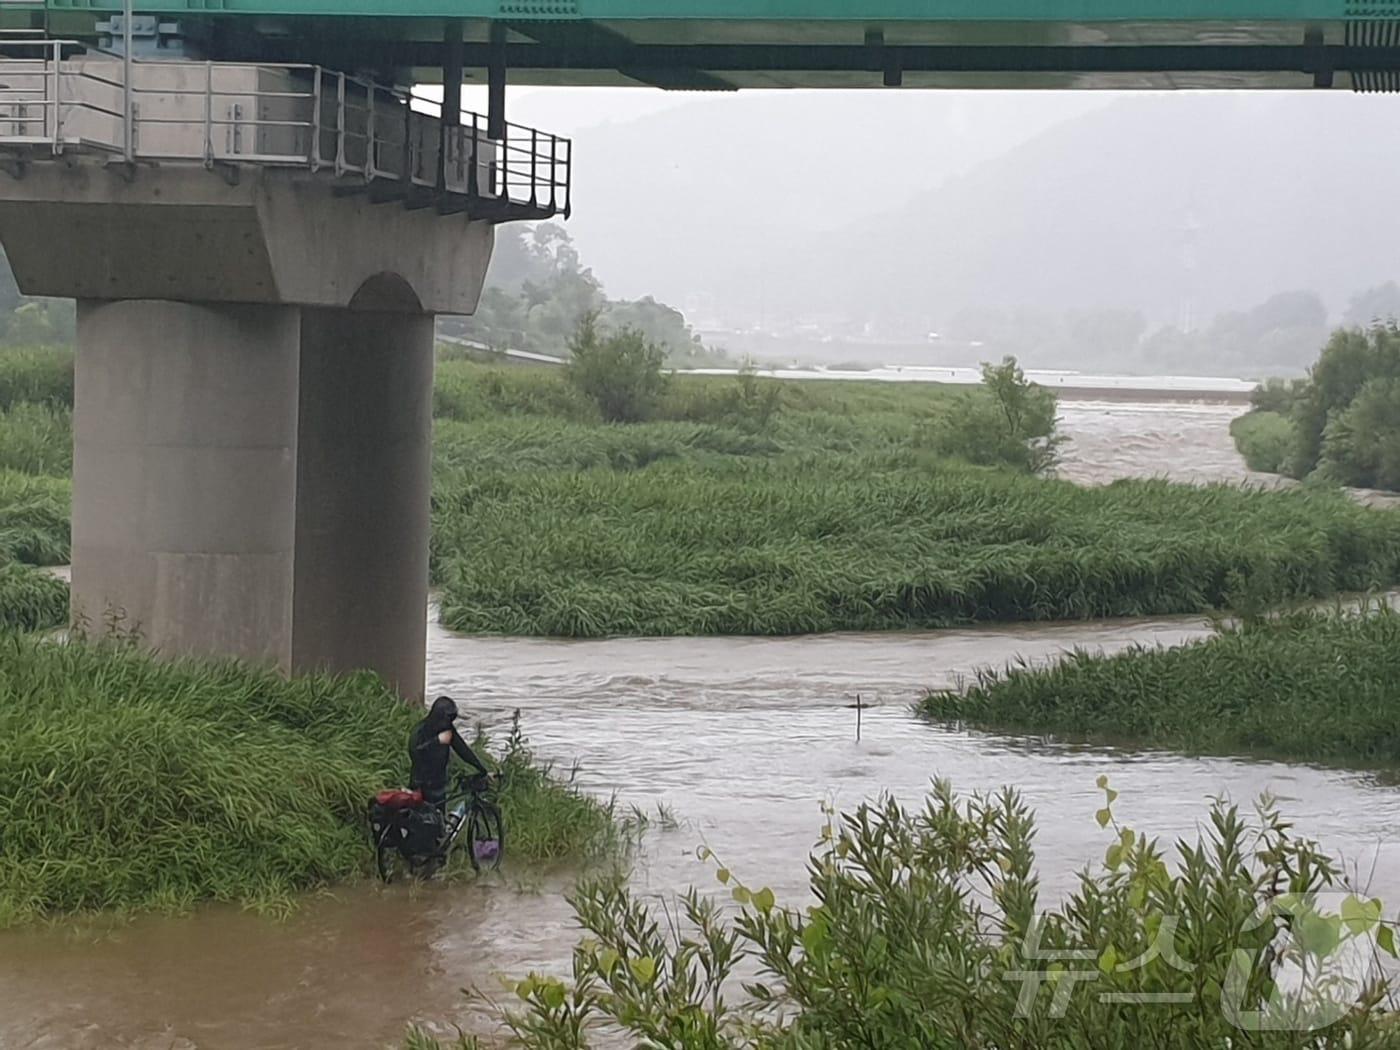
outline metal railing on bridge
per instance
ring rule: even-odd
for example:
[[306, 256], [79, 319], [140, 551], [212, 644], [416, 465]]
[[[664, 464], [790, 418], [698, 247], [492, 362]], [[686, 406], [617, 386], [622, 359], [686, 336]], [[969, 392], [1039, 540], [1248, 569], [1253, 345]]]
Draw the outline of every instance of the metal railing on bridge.
[[488, 137], [484, 116], [464, 112], [461, 124], [443, 127], [440, 105], [403, 91], [313, 65], [129, 60], [67, 40], [0, 39], [0, 153], [17, 162], [78, 152], [101, 154], [115, 161], [286, 167], [334, 177], [345, 190], [369, 192], [375, 200], [402, 200], [408, 207], [433, 206], [496, 222], [571, 214], [572, 140], [507, 122], [499, 140]]

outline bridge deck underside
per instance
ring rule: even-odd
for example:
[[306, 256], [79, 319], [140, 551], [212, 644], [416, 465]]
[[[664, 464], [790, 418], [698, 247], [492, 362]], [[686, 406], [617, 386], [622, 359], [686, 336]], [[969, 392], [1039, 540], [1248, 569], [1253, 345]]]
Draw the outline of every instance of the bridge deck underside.
[[[1374, 87], [1400, 75], [1400, 1], [1283, 0], [946, 0], [938, 5], [939, 19], [908, 17], [931, 7], [925, 0], [842, 1], [634, 0], [140, 0], [138, 11], [167, 16], [212, 59], [313, 62], [333, 68], [371, 70], [421, 82], [440, 79], [448, 20], [462, 26], [467, 80], [483, 80], [492, 55], [491, 25], [505, 22], [508, 77], [515, 84], [651, 86], [706, 90], [813, 87], [1199, 89]], [[115, 0], [50, 0], [39, 10], [50, 34], [90, 39], [97, 18], [110, 15]], [[0, 2], [0, 26], [41, 17]]]

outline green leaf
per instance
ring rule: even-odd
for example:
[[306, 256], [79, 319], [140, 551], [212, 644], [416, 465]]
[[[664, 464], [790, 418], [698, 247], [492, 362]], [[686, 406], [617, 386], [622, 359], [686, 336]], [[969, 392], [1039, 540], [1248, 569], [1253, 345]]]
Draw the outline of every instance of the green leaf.
[[1294, 929], [1295, 934], [1301, 947], [1309, 953], [1320, 958], [1324, 958], [1332, 953], [1340, 943], [1341, 918], [1333, 916], [1325, 916], [1313, 911], [1309, 911], [1299, 919]]
[[730, 870], [726, 868], [719, 868], [716, 873], [717, 880], [722, 884], [726, 885], [729, 883], [731, 876]]
[[520, 981], [515, 988], [516, 995], [522, 1000], [529, 1000], [537, 988], [537, 983], [534, 977], [530, 976]]
[[1097, 778], [1096, 783], [1097, 787], [1101, 789], [1108, 789], [1109, 781], [1107, 775], [1102, 774]]
[[640, 984], [647, 985], [651, 984], [656, 974], [656, 961], [648, 956], [643, 956], [629, 962], [629, 968], [633, 976]]
[[1375, 927], [1381, 918], [1381, 907], [1379, 901], [1362, 901], [1353, 895], [1349, 895], [1342, 903], [1340, 911], [1342, 919], [1353, 934], [1362, 934]]
[[823, 953], [829, 941], [829, 926], [823, 918], [811, 922], [805, 927], [802, 933], [802, 939], [804, 950], [808, 956], [818, 956]]
[[543, 986], [540, 993], [540, 997], [545, 1006], [552, 1010], [557, 1010], [563, 1007], [566, 1000], [566, 993], [563, 984], [558, 981], [550, 981]]
[[1105, 865], [1111, 870], [1115, 870], [1121, 865], [1123, 848], [1121, 843], [1115, 843], [1107, 848], [1105, 859]]
[[742, 905], [750, 903], [751, 899], [751, 895], [749, 890], [742, 886], [736, 886], [732, 892], [732, 896], [734, 900]]
[[598, 965], [600, 970], [605, 976], [610, 975], [619, 962], [620, 958], [619, 954], [616, 950], [609, 948], [601, 952], [598, 957]]
[[1111, 974], [1117, 966], [1118, 958], [1116, 951], [1112, 946], [1109, 946], [1100, 957], [1098, 961], [1098, 967], [1101, 972], [1106, 975]]
[[1384, 925], [1377, 930], [1377, 945], [1384, 951], [1396, 958], [1400, 958], [1397, 949], [1394, 926]]
[[1110, 822], [1112, 818], [1112, 814], [1110, 809], [1106, 807], [1097, 811], [1095, 818], [1101, 828], [1106, 827]]
[[766, 914], [771, 911], [775, 904], [775, 895], [769, 887], [765, 887], [752, 896], [753, 903], [762, 913]]
[[1115, 790], [1107, 788], [1106, 793], [1107, 802], [1111, 805], [1119, 797], [1119, 793]]

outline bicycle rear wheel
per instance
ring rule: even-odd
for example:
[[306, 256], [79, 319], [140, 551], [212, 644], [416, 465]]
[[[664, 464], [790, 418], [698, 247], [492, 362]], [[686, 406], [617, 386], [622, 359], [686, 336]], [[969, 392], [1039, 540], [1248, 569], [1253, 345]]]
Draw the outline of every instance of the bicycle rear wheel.
[[501, 866], [505, 847], [505, 829], [500, 811], [492, 802], [476, 801], [466, 816], [466, 826], [463, 832], [463, 847], [474, 870], [479, 871], [495, 871]]

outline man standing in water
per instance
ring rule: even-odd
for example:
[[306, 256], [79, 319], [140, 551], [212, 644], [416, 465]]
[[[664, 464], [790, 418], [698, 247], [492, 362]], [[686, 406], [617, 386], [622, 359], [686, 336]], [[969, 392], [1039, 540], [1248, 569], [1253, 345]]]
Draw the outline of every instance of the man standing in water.
[[425, 800], [441, 810], [445, 802], [447, 787], [447, 769], [451, 752], [455, 751], [460, 758], [484, 776], [489, 775], [485, 765], [464, 741], [454, 725], [459, 712], [454, 701], [446, 696], [440, 696], [434, 702], [426, 717], [415, 727], [410, 736], [409, 745], [411, 764], [410, 788], [422, 791]]

